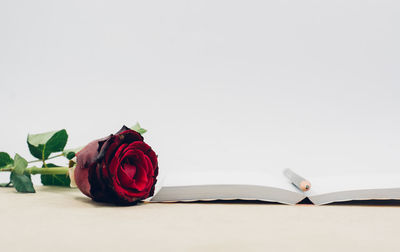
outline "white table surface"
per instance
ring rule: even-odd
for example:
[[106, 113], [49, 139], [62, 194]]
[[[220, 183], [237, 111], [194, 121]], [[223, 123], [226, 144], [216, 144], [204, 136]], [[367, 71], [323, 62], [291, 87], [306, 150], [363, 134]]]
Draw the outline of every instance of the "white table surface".
[[96, 203], [87, 198], [76, 189], [36, 186], [37, 194], [24, 194], [16, 193], [13, 188], [0, 188], [0, 235], [0, 251], [246, 251], [336, 251], [398, 251], [400, 244], [400, 206], [393, 205], [379, 206], [357, 205], [332, 205], [324, 206], [302, 205], [291, 206], [275, 204], [255, 203], [146, 203], [129, 207], [119, 207]]

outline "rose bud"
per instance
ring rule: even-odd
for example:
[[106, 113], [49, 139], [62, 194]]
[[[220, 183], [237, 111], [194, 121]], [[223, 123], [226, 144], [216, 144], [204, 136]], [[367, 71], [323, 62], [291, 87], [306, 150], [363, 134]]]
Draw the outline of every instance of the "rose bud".
[[157, 156], [150, 146], [143, 142], [143, 138], [139, 133], [124, 126], [120, 131], [105, 138], [93, 141], [76, 154], [77, 162], [74, 174], [76, 185], [84, 194], [99, 202], [109, 202], [123, 205], [134, 204], [139, 201], [147, 198], [153, 196], [158, 172], [158, 165]]

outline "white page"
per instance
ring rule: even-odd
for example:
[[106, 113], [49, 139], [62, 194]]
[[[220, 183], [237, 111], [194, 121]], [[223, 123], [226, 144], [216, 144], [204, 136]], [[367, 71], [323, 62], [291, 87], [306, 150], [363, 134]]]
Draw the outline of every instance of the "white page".
[[362, 173], [358, 174], [352, 173], [344, 173], [340, 175], [336, 174], [336, 175], [322, 177], [309, 177], [312, 185], [311, 190], [305, 193], [311, 201], [317, 204], [324, 204], [339, 201], [358, 200], [381, 199], [400, 199], [400, 173], [381, 173], [378, 172], [374, 173]]
[[398, 188], [400, 188], [400, 173], [366, 173], [356, 174], [352, 173], [346, 174], [345, 173], [341, 175], [322, 176], [320, 177], [314, 177], [308, 178], [311, 182], [312, 186], [310, 191], [307, 192], [307, 196], [313, 196], [321, 194], [331, 193], [335, 192], [356, 190], [371, 189]]
[[242, 171], [232, 171], [228, 172], [214, 171], [206, 171], [204, 172], [173, 172], [167, 175], [164, 181], [159, 182], [161, 187], [178, 186], [187, 186], [210, 185], [250, 185], [272, 187], [298, 193], [299, 191], [280, 173], [264, 172]]
[[238, 171], [226, 172], [214, 171], [216, 172], [204, 171], [206, 172], [184, 173], [171, 173], [157, 186], [161, 188], [155, 194], [151, 201], [156, 202], [164, 202], [218, 200], [233, 200], [237, 199], [246, 200], [258, 200], [272, 202], [279, 202], [285, 204], [295, 204], [305, 198], [304, 194], [300, 192], [281, 174], [277, 174], [247, 171]]

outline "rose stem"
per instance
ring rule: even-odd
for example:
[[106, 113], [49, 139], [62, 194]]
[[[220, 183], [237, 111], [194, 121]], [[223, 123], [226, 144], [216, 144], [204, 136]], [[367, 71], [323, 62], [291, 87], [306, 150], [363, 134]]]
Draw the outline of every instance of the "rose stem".
[[[33, 167], [29, 167], [24, 170], [24, 173], [33, 174], [33, 175], [38, 174], [58, 175], [65, 175], [69, 174], [69, 168], [67, 167], [59, 167], [45, 168]], [[12, 172], [14, 168], [10, 167], [11, 168], [6, 168], [0, 169], [0, 172]]]
[[28, 167], [30, 168], [26, 168], [25, 171], [26, 172], [30, 174], [46, 174], [57, 175], [62, 174], [60, 175], [65, 175], [69, 174], [69, 168], [67, 167], [58, 167], [46, 168], [32, 167]]

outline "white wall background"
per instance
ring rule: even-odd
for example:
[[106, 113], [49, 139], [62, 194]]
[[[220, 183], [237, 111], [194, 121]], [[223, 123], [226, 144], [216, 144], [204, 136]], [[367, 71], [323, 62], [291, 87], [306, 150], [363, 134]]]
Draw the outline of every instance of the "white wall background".
[[[70, 136], [69, 147], [79, 146], [117, 130], [124, 124], [131, 125], [138, 121], [150, 131], [144, 136], [159, 154], [161, 170], [244, 169], [280, 170], [288, 166], [309, 174], [328, 174], [341, 171], [398, 170], [400, 163], [400, 1], [375, 0], [315, 1], [310, 0], [246, 1], [219, 0], [123, 1], [51, 1], [30, 1], [0, 0], [0, 80], [1, 100], [0, 150], [13, 154], [17, 152], [29, 159], [29, 153], [25, 143], [26, 134], [66, 128]], [[7, 179], [3, 173], [0, 181]]]

